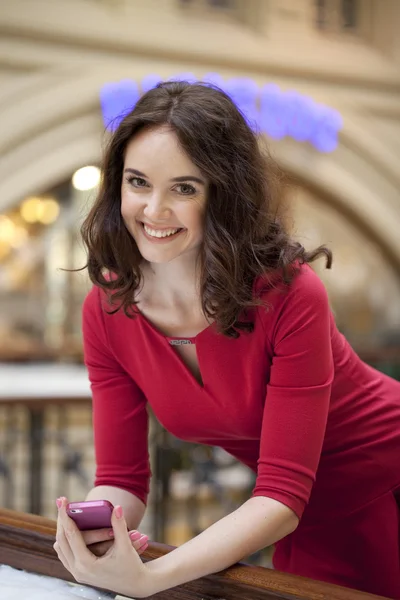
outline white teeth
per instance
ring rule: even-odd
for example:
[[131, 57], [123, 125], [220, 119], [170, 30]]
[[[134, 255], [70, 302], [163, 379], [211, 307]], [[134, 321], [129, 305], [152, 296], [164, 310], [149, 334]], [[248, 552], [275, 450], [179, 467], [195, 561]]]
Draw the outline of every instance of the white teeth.
[[144, 229], [147, 234], [153, 237], [162, 238], [170, 236], [174, 234], [179, 231], [179, 228], [175, 229], [163, 230], [164, 231], [150, 229], [147, 225], [143, 224]]

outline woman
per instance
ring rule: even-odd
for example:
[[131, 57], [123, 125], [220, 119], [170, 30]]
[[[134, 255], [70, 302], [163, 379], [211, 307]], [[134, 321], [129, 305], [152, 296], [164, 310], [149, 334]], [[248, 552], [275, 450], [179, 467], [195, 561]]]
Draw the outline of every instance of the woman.
[[[85, 545], [107, 539], [103, 531], [80, 534], [65, 512], [66, 499], [60, 499], [56, 548], [63, 563], [79, 580], [135, 597], [144, 597], [227, 567], [266, 546], [276, 544], [274, 562], [276, 569], [400, 599], [399, 518], [400, 463], [400, 384], [362, 363], [336, 328], [324, 287], [307, 263], [323, 254], [331, 264], [331, 253], [324, 247], [310, 253], [290, 239], [273, 213], [280, 187], [270, 160], [262, 155], [255, 135], [229, 98], [221, 91], [206, 85], [168, 82], [146, 93], [113, 135], [106, 156], [100, 193], [82, 229], [88, 252], [88, 271], [94, 286], [84, 302], [83, 319], [85, 358], [92, 386], [97, 470], [95, 486], [87, 499], [108, 499], [116, 506], [113, 516], [114, 543], [102, 557], [95, 557]], [[126, 529], [137, 530], [144, 513], [150, 478], [147, 447], [147, 402], [167, 430], [188, 441], [220, 446], [258, 474], [252, 496], [238, 509], [168, 555], [143, 565]]]

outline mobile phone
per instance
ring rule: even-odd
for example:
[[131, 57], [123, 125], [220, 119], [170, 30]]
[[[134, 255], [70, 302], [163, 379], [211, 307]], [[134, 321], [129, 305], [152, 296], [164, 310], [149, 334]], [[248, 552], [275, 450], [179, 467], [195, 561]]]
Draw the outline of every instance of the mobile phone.
[[108, 500], [97, 500], [93, 501], [72, 502], [67, 505], [66, 510], [69, 517], [74, 520], [80, 531], [82, 531], [106, 528], [111, 528], [111, 518], [114, 506]]

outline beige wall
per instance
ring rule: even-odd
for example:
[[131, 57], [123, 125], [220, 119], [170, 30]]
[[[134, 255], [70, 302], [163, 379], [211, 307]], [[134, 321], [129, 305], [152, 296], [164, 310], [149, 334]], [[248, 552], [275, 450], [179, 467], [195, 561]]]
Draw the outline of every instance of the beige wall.
[[10, 3], [0, 2], [0, 190], [0, 211], [10, 207], [28, 194], [40, 192], [70, 176], [74, 169], [99, 159], [103, 128], [99, 106], [99, 91], [103, 83], [124, 78], [140, 79], [153, 71], [165, 77], [188, 70], [200, 78], [209, 71], [217, 71], [225, 77], [250, 76], [260, 84], [273, 81], [285, 89], [294, 88], [338, 109], [345, 118], [339, 146], [332, 154], [320, 154], [310, 146], [289, 140], [271, 143], [274, 153], [282, 166], [316, 190], [353, 214], [387, 249], [400, 270], [400, 173], [398, 167], [400, 152], [400, 50], [397, 32], [400, 27], [400, 3], [395, 0], [361, 0], [372, 28], [357, 35], [318, 31], [313, 24], [313, 0], [238, 0], [238, 13], [181, 9], [177, 0], [14, 0]]

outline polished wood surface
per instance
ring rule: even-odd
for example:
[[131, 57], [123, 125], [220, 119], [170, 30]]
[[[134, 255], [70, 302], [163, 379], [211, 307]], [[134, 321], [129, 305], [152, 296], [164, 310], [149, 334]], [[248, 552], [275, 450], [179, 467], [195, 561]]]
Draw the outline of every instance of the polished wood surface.
[[[226, 600], [275, 600], [279, 599], [292, 600], [377, 600], [381, 597], [286, 574], [269, 569], [238, 564], [220, 573], [203, 578], [152, 596], [153, 600], [210, 600], [220, 598]], [[56, 577], [64, 580], [73, 581], [72, 577], [64, 568], [58, 559], [53, 549], [56, 527], [55, 521], [38, 516], [4, 509], [0, 509], [0, 563], [35, 573]], [[151, 543], [143, 556], [144, 561], [152, 560], [172, 550], [172, 548], [158, 543]]]

